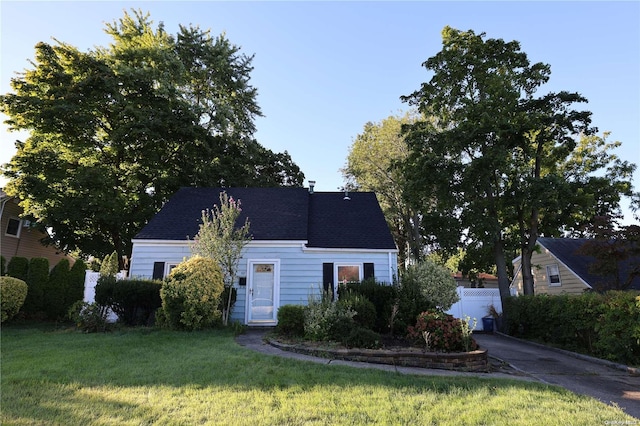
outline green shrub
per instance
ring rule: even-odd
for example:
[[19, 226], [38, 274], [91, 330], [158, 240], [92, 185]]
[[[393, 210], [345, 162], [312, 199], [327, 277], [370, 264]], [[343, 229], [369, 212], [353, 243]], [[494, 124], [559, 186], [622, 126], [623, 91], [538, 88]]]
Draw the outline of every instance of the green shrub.
[[195, 330], [212, 326], [220, 321], [222, 313], [218, 308], [220, 303], [220, 297], [224, 288], [222, 273], [216, 261], [201, 257], [193, 257], [176, 266], [161, 287], [162, 311], [160, 317], [161, 323], [169, 328], [191, 330]]
[[445, 311], [451, 308], [451, 306], [459, 300], [456, 283], [450, 272], [446, 267], [439, 265], [431, 260], [426, 259], [416, 264], [409, 266], [402, 277], [402, 286], [410, 286], [414, 287], [419, 291], [419, 295], [433, 306], [440, 310]]
[[408, 327], [408, 332], [407, 337], [417, 346], [426, 347], [430, 351], [453, 352], [465, 352], [471, 350], [477, 349], [477, 343], [470, 337], [465, 321], [454, 317], [441, 311], [435, 310], [431, 310], [420, 314], [417, 319], [415, 326]]
[[409, 266], [401, 278], [397, 291], [397, 298], [396, 313], [393, 327], [397, 330], [404, 330], [415, 323], [417, 316], [423, 312], [435, 309], [446, 311], [459, 299], [455, 281], [446, 267], [439, 265], [429, 258], [414, 265]]
[[69, 282], [69, 278], [70, 264], [67, 258], [63, 258], [54, 266], [49, 275], [49, 278], [44, 288], [44, 292], [45, 310], [49, 319], [56, 320], [63, 318], [67, 314], [70, 307], [65, 305], [65, 300]]
[[604, 296], [602, 313], [594, 327], [599, 339], [593, 344], [596, 355], [605, 359], [636, 365], [640, 364], [640, 340], [634, 335], [640, 323], [640, 310], [637, 305], [637, 297], [640, 297], [638, 292], [620, 291], [609, 291]]
[[593, 356], [634, 365], [640, 365], [640, 307], [637, 303], [638, 291], [629, 291], [619, 292], [611, 291], [604, 294], [589, 292], [579, 295], [571, 295], [553, 296], [545, 295], [510, 297], [504, 301], [503, 308], [507, 319], [506, 330], [508, 334], [532, 340], [548, 343], [568, 349], [589, 354]]
[[[339, 284], [338, 290], [339, 300], [349, 293], [361, 295], [374, 304], [376, 315], [376, 319], [375, 324], [372, 329], [377, 332], [382, 333], [386, 333], [390, 331], [390, 320], [393, 307], [397, 297], [397, 287], [389, 284], [377, 282], [371, 278], [358, 283]], [[417, 312], [411, 320], [415, 320], [415, 316], [420, 312]]]
[[84, 299], [84, 287], [87, 265], [81, 259], [77, 259], [74, 263], [70, 270], [67, 291], [65, 295], [65, 306], [69, 308], [76, 302]]
[[356, 314], [353, 318], [356, 325], [372, 330], [376, 324], [376, 309], [372, 302], [365, 297], [361, 295], [353, 293], [347, 293], [338, 300], [338, 303], [356, 312]]
[[602, 295], [594, 292], [587, 292], [578, 297], [572, 296], [568, 298], [568, 303], [567, 307], [570, 320], [570, 325], [573, 329], [574, 333], [574, 338], [566, 347], [572, 350], [584, 350], [589, 353], [594, 353], [594, 344], [597, 340], [597, 336], [594, 325], [595, 320], [601, 317], [603, 308], [602, 299]]
[[115, 276], [109, 275], [101, 275], [98, 279], [95, 288], [95, 294], [94, 299], [96, 303], [104, 307], [108, 307], [114, 304], [113, 295], [115, 290], [116, 280]]
[[10, 260], [7, 266], [7, 270], [6, 274], [12, 277], [17, 278], [26, 282], [29, 266], [29, 259], [23, 257], [14, 256]]
[[551, 307], [551, 296], [544, 294], [540, 295], [527, 295], [515, 297], [509, 297], [503, 306], [503, 310], [506, 314], [507, 321], [506, 329], [509, 334], [516, 336], [544, 341], [549, 341], [552, 326], [555, 322], [550, 315]]
[[310, 296], [308, 304], [305, 308], [304, 323], [304, 330], [305, 338], [310, 340], [321, 341], [334, 340], [338, 340], [347, 333], [355, 326], [353, 319], [356, 312], [331, 300], [331, 294], [325, 293], [320, 297]]
[[146, 325], [150, 325], [153, 321], [153, 317], [155, 312], [162, 304], [160, 293], [162, 283], [160, 281], [140, 279], [128, 279], [116, 281], [114, 277], [108, 276], [99, 278], [99, 282], [96, 286], [96, 301], [104, 306], [108, 307], [117, 315], [120, 321], [129, 326]]
[[361, 348], [376, 349], [381, 347], [381, 335], [369, 329], [361, 327], [354, 327], [345, 338], [343, 336], [342, 343], [349, 348]]
[[301, 305], [283, 305], [278, 310], [277, 316], [278, 322], [276, 330], [279, 334], [294, 337], [302, 337], [304, 334], [304, 322], [305, 308]]
[[25, 301], [28, 290], [27, 284], [22, 280], [12, 277], [2, 276], [0, 279], [0, 310], [1, 314], [0, 322], [4, 322], [10, 319], [17, 314]]
[[344, 308], [341, 308], [337, 303], [333, 303], [334, 307], [336, 307], [336, 316], [328, 323], [328, 327], [326, 330], [326, 338], [322, 340], [341, 342], [344, 342], [345, 337], [349, 335], [357, 326], [352, 318], [351, 318], [343, 313], [350, 312]]
[[31, 315], [35, 315], [45, 311], [45, 291], [49, 278], [49, 261], [45, 258], [33, 258], [29, 261], [26, 281], [28, 288], [27, 298], [22, 310], [27, 314]]
[[101, 276], [114, 276], [118, 273], [119, 265], [118, 253], [115, 251], [109, 255], [105, 257], [101, 264], [100, 271]]
[[6, 259], [5, 257], [0, 255], [0, 276], [5, 276], [6, 274], [6, 268], [7, 264]]
[[107, 308], [96, 303], [91, 303], [91, 304], [81, 301], [76, 301], [69, 310], [68, 317], [75, 323], [78, 328], [87, 333], [103, 332], [107, 331], [109, 325], [107, 321]]

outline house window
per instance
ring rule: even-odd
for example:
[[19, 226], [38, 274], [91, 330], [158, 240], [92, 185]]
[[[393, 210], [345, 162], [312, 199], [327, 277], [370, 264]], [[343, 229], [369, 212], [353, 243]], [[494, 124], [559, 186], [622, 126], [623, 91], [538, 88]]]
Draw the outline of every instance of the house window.
[[5, 233], [8, 236], [16, 237], [17, 239], [20, 235], [20, 226], [21, 222], [20, 219], [11, 217], [8, 221], [7, 227]]
[[344, 284], [350, 282], [359, 282], [364, 279], [375, 278], [375, 270], [374, 263], [364, 263], [360, 264], [348, 263], [341, 263], [337, 264], [331, 263], [323, 263], [322, 267], [323, 283], [323, 291], [332, 293], [336, 299], [337, 295], [338, 284]]
[[172, 269], [176, 267], [179, 264], [175, 263], [166, 263], [165, 268], [164, 274], [163, 278], [165, 278], [171, 273]]
[[561, 284], [559, 269], [557, 264], [553, 264], [551, 265], [547, 265], [546, 268], [548, 285], [551, 286], [560, 286]]
[[152, 279], [157, 280], [161, 280], [167, 277], [173, 268], [177, 266], [179, 263], [158, 262], [154, 262], [153, 266]]
[[362, 280], [362, 265], [336, 265], [336, 275], [338, 283], [343, 284], [350, 282], [358, 282]]

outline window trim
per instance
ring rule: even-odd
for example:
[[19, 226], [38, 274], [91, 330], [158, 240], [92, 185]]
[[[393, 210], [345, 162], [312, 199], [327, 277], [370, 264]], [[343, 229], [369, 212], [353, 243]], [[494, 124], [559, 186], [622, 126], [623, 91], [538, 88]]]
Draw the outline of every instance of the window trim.
[[333, 267], [334, 285], [333, 283], [334, 296], [334, 300], [338, 300], [338, 289], [342, 281], [339, 280], [338, 267], [358, 267], [358, 274], [359, 278], [358, 281], [362, 282], [364, 273], [363, 266], [363, 262], [340, 262], [338, 263], [334, 263]]
[[[22, 221], [20, 218], [11, 216], [13, 217], [8, 218], [7, 224], [5, 230], [5, 236], [8, 236], [14, 238], [20, 238], [21, 231], [22, 227]], [[11, 221], [17, 221], [18, 223], [17, 230], [16, 234], [9, 233], [9, 227], [11, 223]]]
[[165, 262], [164, 270], [163, 275], [163, 279], [165, 279], [170, 273], [172, 269], [176, 267], [179, 263], [175, 262]]
[[334, 263], [334, 275], [336, 284], [338, 284], [342, 283], [339, 278], [338, 269], [341, 267], [357, 267], [358, 269], [358, 275], [359, 277], [357, 281], [362, 281], [363, 279], [363, 263], [359, 263], [355, 262], [351, 263], [347, 262], [342, 262], [340, 263]]
[[[562, 282], [560, 274], [560, 270], [559, 265], [554, 263], [555, 264], [552, 264], [546, 265], [546, 275], [548, 286], [553, 287], [558, 287], [562, 285]], [[551, 276], [557, 276], [558, 281], [556, 282], [552, 282]], [[557, 272], [557, 274], [552, 274], [552, 272]], [[555, 268], [555, 271], [552, 271], [553, 268]]]

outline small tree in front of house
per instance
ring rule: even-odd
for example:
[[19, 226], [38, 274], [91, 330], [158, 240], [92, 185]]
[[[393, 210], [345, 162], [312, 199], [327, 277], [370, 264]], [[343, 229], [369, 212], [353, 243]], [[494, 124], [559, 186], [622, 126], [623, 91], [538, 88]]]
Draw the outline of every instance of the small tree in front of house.
[[116, 251], [115, 251], [109, 255], [105, 256], [104, 260], [102, 262], [100, 269], [100, 276], [106, 276], [114, 277], [117, 275], [118, 271], [119, 264], [118, 259], [118, 255]]
[[214, 205], [212, 209], [202, 210], [202, 222], [191, 246], [192, 254], [213, 259], [218, 263], [223, 274], [225, 288], [227, 292], [227, 298], [223, 312], [223, 324], [227, 325], [229, 320], [233, 290], [233, 284], [236, 277], [242, 250], [251, 238], [249, 231], [250, 225], [248, 217], [241, 226], [236, 226], [242, 210], [240, 200], [235, 200], [223, 191], [220, 195], [220, 205]]

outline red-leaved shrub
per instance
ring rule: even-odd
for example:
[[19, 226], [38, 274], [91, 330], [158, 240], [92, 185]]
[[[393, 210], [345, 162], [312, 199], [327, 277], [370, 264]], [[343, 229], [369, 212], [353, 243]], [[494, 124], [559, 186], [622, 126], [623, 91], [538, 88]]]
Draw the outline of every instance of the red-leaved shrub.
[[463, 321], [443, 312], [435, 310], [431, 310], [422, 313], [418, 315], [416, 325], [408, 327], [408, 338], [417, 346], [426, 346], [428, 350], [432, 351], [447, 352], [464, 352], [474, 350], [478, 348], [477, 344], [471, 336], [471, 331], [467, 325]]

